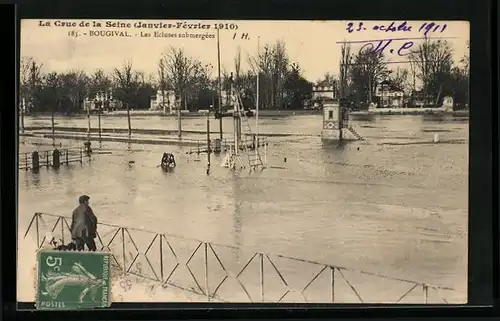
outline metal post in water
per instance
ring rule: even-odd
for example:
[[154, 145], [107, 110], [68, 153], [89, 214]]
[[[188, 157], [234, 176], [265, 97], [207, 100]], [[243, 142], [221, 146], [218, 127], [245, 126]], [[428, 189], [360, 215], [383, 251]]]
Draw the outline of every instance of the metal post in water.
[[40, 244], [39, 227], [39, 218], [40, 214], [37, 213], [36, 216], [35, 225], [36, 223], [36, 232], [37, 244], [37, 248], [40, 248]]
[[61, 219], [61, 238], [62, 244], [65, 244], [64, 231], [64, 226], [65, 220], [63, 216]]
[[207, 113], [207, 166], [208, 166], [207, 170], [207, 174], [209, 174], [210, 170], [211, 162], [211, 151], [210, 132], [210, 113]]
[[126, 259], [125, 242], [125, 232], [124, 228], [121, 228], [122, 247], [123, 263], [123, 273], [125, 274], [127, 272], [126, 265]]
[[90, 113], [91, 115], [90, 103], [87, 108], [87, 112], [88, 126], [88, 132], [87, 139], [88, 137], [87, 141], [90, 142], [91, 132], [91, 122]]
[[210, 302], [210, 298], [208, 274], [208, 245], [205, 241], [204, 246], [204, 254], [205, 272], [205, 289], [208, 302]]
[[340, 102], [339, 101], [338, 114], [338, 119], [339, 141], [342, 141], [343, 139], [343, 128], [342, 107]]
[[178, 137], [181, 138], [182, 136], [182, 128], [181, 113], [181, 109], [182, 93], [178, 102], [177, 106], [178, 108], [177, 112], [178, 114]]
[[163, 264], [163, 234], [160, 234], [160, 241], [159, 245], [160, 253], [160, 269], [161, 281], [163, 284], [164, 279]]
[[261, 297], [261, 301], [264, 302], [264, 261], [263, 254], [261, 253], [259, 253], [260, 269], [260, 279]]
[[268, 147], [267, 139], [264, 143], [264, 165], [267, 164], [267, 147], [268, 149], [267, 145]]
[[25, 111], [25, 98], [23, 97], [20, 110], [21, 118], [21, 132], [24, 133], [25, 125], [24, 121]]
[[130, 107], [130, 105], [127, 101], [126, 106], [127, 104], [127, 111], [128, 127], [128, 135], [130, 139], [132, 131], [131, 124]]
[[102, 99], [102, 100], [98, 107], [98, 130], [99, 140], [101, 140], [101, 116], [102, 104], [104, 104], [104, 99]]
[[330, 266], [331, 286], [331, 303], [334, 303], [335, 301], [335, 267]]
[[[256, 150], [256, 155], [258, 152], [258, 147], [259, 127], [259, 97], [260, 83], [259, 79], [260, 73], [260, 69], [257, 70], [256, 89], [256, 112], [255, 116], [256, 126], [256, 139], [257, 143]], [[258, 37], [257, 42], [257, 59], [260, 59], [260, 37]]]
[[[55, 122], [54, 117], [55, 111], [53, 106], [51, 114], [51, 122], [52, 136], [53, 146], [55, 146]], [[61, 104], [61, 102], [58, 103]]]

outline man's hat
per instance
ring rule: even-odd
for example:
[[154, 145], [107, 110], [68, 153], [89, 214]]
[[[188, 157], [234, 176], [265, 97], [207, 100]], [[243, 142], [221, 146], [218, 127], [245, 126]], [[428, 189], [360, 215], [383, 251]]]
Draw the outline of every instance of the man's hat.
[[79, 197], [79, 203], [84, 203], [84, 202], [89, 200], [90, 198], [90, 197], [86, 195], [83, 195]]

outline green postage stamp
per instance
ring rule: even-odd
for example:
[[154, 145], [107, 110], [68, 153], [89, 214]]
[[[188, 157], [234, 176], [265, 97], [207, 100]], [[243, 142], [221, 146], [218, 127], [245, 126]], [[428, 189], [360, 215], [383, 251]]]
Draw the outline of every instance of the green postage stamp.
[[48, 309], [52, 310], [65, 309], [100, 308], [109, 307], [111, 303], [111, 299], [110, 268], [111, 254], [103, 252], [83, 252], [44, 250], [38, 252], [37, 257], [37, 298], [36, 303], [37, 309]]

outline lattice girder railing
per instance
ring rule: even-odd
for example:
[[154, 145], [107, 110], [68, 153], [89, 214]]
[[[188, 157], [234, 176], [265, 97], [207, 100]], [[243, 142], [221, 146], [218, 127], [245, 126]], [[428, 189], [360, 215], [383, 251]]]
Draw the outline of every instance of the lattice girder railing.
[[[172, 286], [204, 296], [207, 301], [228, 299], [219, 292], [231, 279], [250, 302], [283, 302], [288, 295], [294, 293], [301, 299], [294, 302], [312, 302], [307, 293], [313, 284], [326, 283], [326, 292], [322, 292], [327, 298], [326, 302], [345, 302], [338, 299], [339, 292], [338, 285], [342, 281], [347, 290], [351, 292], [358, 303], [370, 302], [363, 297], [359, 289], [345, 273], [355, 271], [347, 268], [279, 255], [252, 251], [242, 268], [230, 268], [227, 263], [235, 263], [221, 259], [221, 248], [242, 251], [238, 248], [171, 235], [100, 223], [97, 234], [98, 249], [112, 252], [113, 264], [124, 275], [131, 274], [161, 283], [165, 287]], [[46, 247], [51, 241], [48, 237], [68, 243], [70, 236], [68, 218], [56, 215], [36, 213], [33, 217], [24, 236], [25, 238], [30, 232], [36, 236], [37, 248]], [[389, 302], [399, 303], [419, 289], [423, 290], [418, 303], [429, 303], [429, 289], [438, 293], [443, 290], [453, 291], [453, 289], [429, 285], [428, 284], [400, 279], [363, 271], [357, 271], [366, 276], [389, 280], [409, 285]], [[291, 264], [308, 264], [315, 272], [309, 277], [300, 277], [301, 285], [292, 285], [288, 279], [290, 273], [285, 273], [286, 267], [280, 267], [276, 260], [287, 260], [287, 267]], [[189, 255], [183, 260], [172, 242], [176, 238], [191, 241], [195, 245], [185, 252]], [[251, 270], [257, 270], [257, 276], [251, 281], [251, 287], [259, 292], [259, 298], [252, 296], [243, 275]], [[277, 279], [284, 289], [280, 295], [275, 286], [268, 286], [268, 282]], [[131, 231], [143, 233], [146, 243], [141, 249], [138, 236], [133, 236]], [[188, 275], [179, 282], [172, 279], [183, 270]], [[156, 254], [159, 267], [155, 267], [150, 256]], [[55, 219], [55, 223], [48, 225], [44, 217]], [[269, 293], [279, 294], [275, 299], [269, 299]], [[196, 258], [201, 259], [200, 264], [191, 266]], [[145, 266], [138, 261], [142, 256], [145, 260]], [[196, 269], [203, 265], [203, 271], [196, 273]], [[442, 302], [449, 303], [446, 299], [439, 295]], [[319, 281], [324, 276], [328, 277], [328, 281]], [[258, 263], [256, 268], [251, 268], [251, 263]], [[215, 270], [221, 272], [222, 276], [217, 276]], [[41, 235], [43, 229], [50, 233]], [[189, 282], [194, 282], [194, 286], [188, 287]], [[166, 265], [170, 260], [172, 264], [170, 268]], [[108, 227], [108, 232], [99, 231]], [[149, 268], [150, 274], [142, 268]], [[215, 283], [210, 288], [210, 282]]]

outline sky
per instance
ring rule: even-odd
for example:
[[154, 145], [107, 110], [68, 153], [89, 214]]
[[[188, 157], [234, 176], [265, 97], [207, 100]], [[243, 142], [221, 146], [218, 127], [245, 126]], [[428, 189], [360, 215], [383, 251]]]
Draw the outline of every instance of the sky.
[[[465, 21], [305, 21], [237, 20], [233, 21], [197, 20], [42, 20], [30, 19], [21, 21], [21, 40], [20, 55], [31, 57], [42, 63], [44, 72], [64, 72], [77, 69], [90, 73], [100, 68], [107, 72], [120, 67], [124, 61], [132, 61], [134, 69], [144, 72], [147, 75], [157, 76], [158, 62], [163, 52], [168, 52], [170, 47], [183, 48], [186, 54], [201, 61], [205, 65], [211, 65], [213, 78], [217, 76], [217, 33], [214, 25], [221, 23], [229, 29], [220, 29], [219, 38], [221, 53], [221, 70], [234, 71], [234, 60], [239, 48], [241, 55], [241, 71], [249, 70], [248, 57], [253, 56], [267, 44], [271, 45], [280, 40], [285, 43], [290, 60], [299, 64], [305, 78], [311, 81], [318, 81], [327, 73], [339, 74], [340, 49], [342, 41], [357, 41], [350, 46], [355, 53], [364, 45], [370, 43], [377, 47], [382, 39], [381, 45], [389, 61], [408, 61], [403, 55], [423, 41], [424, 33], [428, 27], [427, 38], [443, 37], [450, 43], [456, 62], [468, 53], [469, 23]], [[112, 33], [104, 36], [90, 36], [90, 32], [106, 31]], [[407, 62], [390, 64], [391, 69], [398, 67], [408, 68]], [[154, 31], [163, 33], [169, 37], [154, 37]], [[199, 38], [180, 38], [187, 33], [191, 36], [197, 34]], [[143, 24], [159, 24], [164, 25], [147, 28]], [[208, 26], [208, 29], [192, 29], [200, 25]], [[127, 31], [127, 36], [119, 35], [123, 31]], [[209, 35], [205, 40], [198, 35]], [[93, 26], [94, 22], [101, 23], [101, 26]], [[169, 28], [169, 24], [181, 27]], [[351, 22], [352, 32], [348, 30]], [[238, 29], [230, 29], [236, 25]], [[147, 33], [152, 37], [145, 37]]]

